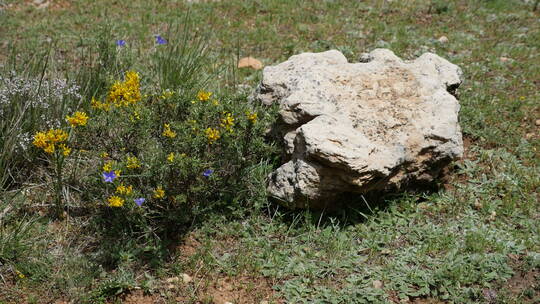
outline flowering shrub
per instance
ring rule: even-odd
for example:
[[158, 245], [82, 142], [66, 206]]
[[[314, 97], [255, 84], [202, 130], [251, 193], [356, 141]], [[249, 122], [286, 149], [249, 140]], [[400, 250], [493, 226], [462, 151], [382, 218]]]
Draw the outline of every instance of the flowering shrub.
[[[30, 98], [30, 105], [40, 109], [37, 123], [26, 128], [34, 168], [40, 166], [49, 170], [39, 170], [32, 181], [39, 180], [40, 187], [51, 189], [54, 196], [57, 216], [80, 207], [88, 216], [91, 229], [102, 238], [101, 246], [107, 246], [105, 254], [118, 254], [124, 248], [139, 248], [146, 253], [159, 254], [161, 241], [169, 239], [187, 226], [202, 220], [213, 212], [221, 215], [242, 212], [249, 208], [240, 208], [264, 201], [264, 178], [266, 174], [266, 160], [273, 148], [264, 142], [263, 137], [272, 116], [263, 110], [261, 106], [247, 103], [245, 97], [205, 90], [210, 78], [202, 72], [204, 45], [191, 49], [169, 42], [161, 37], [156, 37], [155, 54], [151, 55], [151, 68], [136, 70], [131, 63], [119, 62], [120, 55], [129, 57], [131, 43], [112, 39], [113, 48], [100, 46], [99, 60], [83, 68], [83, 73], [75, 78], [80, 87], [65, 83], [66, 91], [43, 103]], [[15, 99], [8, 97], [8, 106], [16, 105]], [[43, 195], [43, 203], [52, 200], [48, 195]], [[13, 92], [0, 91], [4, 96], [12, 96]], [[8, 107], [3, 107], [1, 114], [11, 111]]]
[[[193, 95], [184, 95], [182, 91], [169, 88], [154, 90], [143, 85], [144, 77], [134, 71], [127, 71], [122, 79], [112, 82], [108, 92], [102, 96], [94, 96], [86, 105], [91, 109], [89, 115], [79, 110], [65, 119], [73, 132], [77, 132], [73, 139], [75, 146], [89, 151], [96, 163], [94, 167], [95, 173], [85, 184], [88, 191], [84, 191], [84, 200], [93, 203], [101, 214], [100, 221], [105, 231], [116, 234], [121, 230], [129, 229], [130, 233], [147, 233], [151, 230], [154, 235], [167, 234], [192, 221], [194, 217], [203, 215], [203, 211], [209, 208], [227, 208], [240, 204], [247, 206], [250, 199], [261, 199], [260, 195], [253, 195], [263, 189], [261, 176], [254, 177], [253, 169], [259, 165], [271, 147], [264, 143], [263, 135], [267, 122], [258, 118], [269, 116], [262, 113], [260, 108], [250, 105], [240, 98], [218, 98], [216, 94], [203, 90]], [[37, 142], [45, 133], [41, 132], [35, 136]], [[40, 143], [39, 147], [45, 147], [49, 142]]]

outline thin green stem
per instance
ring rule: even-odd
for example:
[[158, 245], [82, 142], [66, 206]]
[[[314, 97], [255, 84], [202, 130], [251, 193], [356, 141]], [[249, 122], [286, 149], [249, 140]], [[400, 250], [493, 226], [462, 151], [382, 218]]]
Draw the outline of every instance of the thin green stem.
[[59, 218], [62, 214], [63, 207], [62, 202], [62, 166], [63, 160], [62, 156], [59, 155], [59, 152], [55, 152], [57, 153], [56, 158], [56, 181], [55, 190], [56, 196], [55, 200], [56, 210], [56, 214]]

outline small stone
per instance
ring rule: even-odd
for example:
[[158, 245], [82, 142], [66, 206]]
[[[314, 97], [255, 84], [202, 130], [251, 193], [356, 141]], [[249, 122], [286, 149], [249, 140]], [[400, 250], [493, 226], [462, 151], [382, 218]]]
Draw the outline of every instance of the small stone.
[[477, 201], [475, 201], [474, 206], [475, 209], [478, 210], [482, 209], [483, 207], [482, 203], [481, 203]]
[[169, 279], [168, 277], [165, 281], [168, 283], [174, 283], [179, 281], [179, 278], [177, 277], [170, 277]]
[[449, 41], [449, 40], [446, 36], [442, 36], [438, 38], [438, 41], [443, 44], [448, 43]]
[[187, 284], [191, 282], [192, 281], [192, 277], [187, 274], [184, 273], [181, 275], [183, 283]]
[[381, 289], [383, 286], [383, 282], [379, 280], [374, 280], [372, 283], [373, 287], [376, 289]]
[[497, 215], [497, 214], [494, 210], [490, 215], [489, 219], [490, 221], [494, 221]]
[[425, 203], [419, 203], [418, 206], [419, 209], [424, 210], [428, 209], [430, 207]]
[[536, 119], [535, 124], [536, 126], [540, 126], [540, 119]]
[[506, 57], [500, 57], [500, 61], [504, 63], [505, 62], [511, 61], [510, 60], [510, 58]]
[[34, 0], [33, 3], [38, 9], [42, 9], [48, 7], [50, 4], [50, 2], [46, 0]]
[[259, 70], [263, 68], [263, 66], [262, 62], [252, 57], [246, 57], [241, 59], [240, 59], [238, 63], [238, 68], [251, 68], [255, 70]]

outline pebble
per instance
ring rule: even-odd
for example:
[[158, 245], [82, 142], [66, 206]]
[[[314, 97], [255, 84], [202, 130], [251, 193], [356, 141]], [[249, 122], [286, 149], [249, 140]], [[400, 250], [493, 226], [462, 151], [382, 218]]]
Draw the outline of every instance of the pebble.
[[540, 119], [536, 119], [535, 124], [536, 126], [540, 126]]
[[479, 210], [483, 208], [483, 207], [482, 203], [481, 203], [477, 201], [474, 203], [474, 208], [477, 210]]
[[168, 283], [172, 283], [180, 281], [179, 280], [179, 278], [177, 277], [170, 277], [172, 278], [167, 278], [165, 281]]
[[182, 275], [181, 273], [182, 279], [182, 281], [187, 284], [188, 282], [189, 284], [192, 280], [192, 277], [187, 274], [183, 273]]
[[259, 70], [263, 68], [263, 66], [262, 62], [252, 57], [247, 57], [240, 59], [238, 63], [238, 68], [245, 68], [249, 67], [255, 70]]
[[372, 283], [373, 287], [376, 289], [381, 289], [383, 286], [383, 282], [379, 280], [374, 280]]
[[449, 41], [448, 37], [444, 36], [442, 36], [438, 38], [438, 41], [443, 44], [448, 43]]

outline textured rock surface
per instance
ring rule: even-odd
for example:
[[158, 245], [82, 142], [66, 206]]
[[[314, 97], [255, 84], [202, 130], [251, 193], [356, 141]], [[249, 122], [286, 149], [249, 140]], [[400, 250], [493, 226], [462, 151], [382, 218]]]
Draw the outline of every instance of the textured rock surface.
[[427, 53], [413, 61], [403, 61], [388, 49], [377, 49], [361, 57], [361, 63], [348, 63], [346, 58], [339, 52], [334, 50], [321, 53], [306, 53], [294, 56], [279, 65], [266, 67], [263, 72], [263, 79], [252, 98], [268, 105], [278, 102], [280, 109], [280, 123], [275, 127], [284, 141], [284, 164], [269, 176], [268, 191], [271, 196], [292, 207], [317, 207], [330, 206], [342, 195], [348, 193], [366, 193], [376, 190], [397, 190], [410, 183], [429, 182], [438, 177], [442, 169], [453, 160], [461, 157], [463, 152], [462, 137], [458, 121], [459, 103], [453, 95], [461, 82], [461, 71], [459, 67], [434, 54]]

